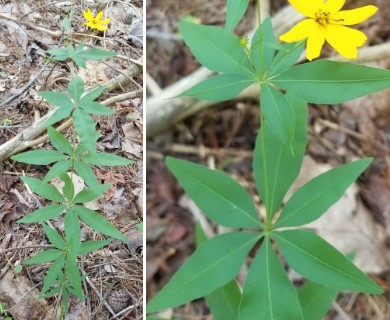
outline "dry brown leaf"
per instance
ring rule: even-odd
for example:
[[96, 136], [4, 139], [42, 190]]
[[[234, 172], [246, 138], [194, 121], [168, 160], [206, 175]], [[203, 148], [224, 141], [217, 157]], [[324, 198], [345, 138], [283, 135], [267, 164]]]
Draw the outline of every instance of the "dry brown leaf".
[[0, 176], [0, 190], [4, 191], [2, 192], [7, 192], [10, 190], [14, 183], [18, 181], [20, 177], [11, 175], [5, 175], [5, 174]]
[[[21, 320], [42, 319], [54, 319], [54, 309], [48, 308], [47, 302], [42, 299], [38, 299], [39, 291], [36, 287], [32, 286], [29, 280], [25, 277], [21, 275], [15, 276], [13, 271], [10, 269], [0, 281], [0, 301], [6, 304], [10, 314], [16, 319]], [[43, 318], [42, 315], [47, 315]]]
[[107, 201], [111, 200], [115, 195], [117, 188], [117, 184], [119, 183], [124, 184], [125, 180], [123, 174], [109, 170], [104, 170], [98, 169], [97, 172], [97, 178], [104, 181], [104, 183], [112, 183], [112, 186], [106, 191], [104, 195], [104, 199]]

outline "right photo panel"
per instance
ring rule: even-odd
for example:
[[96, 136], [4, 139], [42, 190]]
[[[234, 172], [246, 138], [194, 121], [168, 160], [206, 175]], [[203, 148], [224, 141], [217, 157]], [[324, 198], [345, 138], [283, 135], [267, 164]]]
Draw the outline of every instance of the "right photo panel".
[[146, 272], [146, 320], [168, 319], [225, 320], [289, 320], [390, 319], [390, 255], [389, 242], [390, 168], [388, 157], [390, 150], [390, 30], [388, 20], [390, 3], [377, 0], [348, 1], [342, 0], [199, 0], [167, 1], [147, 0], [146, 5], [146, 144]]

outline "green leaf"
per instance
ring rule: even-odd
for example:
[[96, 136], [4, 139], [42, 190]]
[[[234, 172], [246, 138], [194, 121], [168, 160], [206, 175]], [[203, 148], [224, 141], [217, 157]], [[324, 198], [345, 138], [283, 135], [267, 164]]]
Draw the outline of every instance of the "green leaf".
[[48, 171], [43, 180], [44, 182], [48, 182], [52, 180], [54, 178], [59, 176], [63, 173], [69, 170], [69, 169], [71, 165], [71, 161], [70, 159], [68, 160], [63, 160], [58, 162], [53, 165], [49, 171]]
[[46, 91], [42, 91], [38, 94], [49, 102], [61, 108], [65, 108], [68, 109], [73, 108], [73, 104], [71, 100], [70, 100], [68, 96], [60, 92]]
[[74, 196], [74, 185], [72, 180], [66, 172], [64, 172], [60, 175], [60, 179], [64, 182], [64, 187], [63, 185], [62, 191], [64, 195], [68, 200], [70, 202], [71, 202]]
[[331, 207], [335, 203], [340, 199], [347, 189], [367, 167], [372, 162], [373, 158], [365, 158], [330, 170], [309, 181], [295, 192], [287, 202], [278, 220], [274, 227], [286, 227], [304, 225], [317, 219]]
[[61, 297], [61, 301], [62, 303], [65, 316], [67, 317], [69, 313], [69, 293], [67, 289], [68, 288], [65, 288], [62, 293]]
[[282, 44], [282, 49], [278, 51], [274, 59], [270, 68], [270, 72], [269, 78], [277, 74], [285, 71], [296, 63], [302, 54], [304, 50], [304, 45], [306, 41], [301, 41], [299, 42]]
[[266, 207], [270, 220], [272, 218], [279, 207], [286, 193], [299, 174], [307, 142], [307, 104], [292, 95], [285, 96], [293, 107], [295, 120], [294, 136], [291, 144], [291, 148], [282, 143], [274, 133], [267, 122], [264, 123], [257, 137], [253, 161], [253, 169], [257, 188]]
[[72, 57], [72, 60], [80, 67], [84, 69], [86, 68], [86, 63], [85, 59], [77, 56], [73, 56], [75, 57]]
[[237, 73], [249, 76], [254, 73], [253, 71], [248, 58], [244, 49], [240, 43], [240, 38], [232, 34], [224, 32], [226, 31], [220, 27], [200, 25], [182, 21], [179, 24], [180, 33], [181, 31], [185, 42], [199, 62], [208, 68], [218, 72]]
[[65, 213], [64, 224], [65, 232], [67, 244], [68, 253], [72, 261], [76, 262], [77, 257], [79, 250], [81, 241], [79, 220], [78, 219], [78, 215], [75, 211], [71, 210], [68, 210], [66, 214]]
[[[241, 300], [241, 291], [235, 279], [234, 279], [222, 287], [217, 289], [205, 297], [210, 309], [214, 319], [223, 319], [238, 320], [238, 313], [239, 307]], [[196, 243], [198, 247], [208, 240], [208, 239], [201, 226], [199, 223], [196, 223]]]
[[111, 109], [106, 107], [100, 103], [98, 102], [82, 102], [84, 103], [80, 103], [79, 107], [86, 111], [88, 113], [98, 115], [104, 115], [115, 114], [115, 111], [111, 110]]
[[224, 101], [232, 99], [238, 95], [241, 91], [255, 82], [254, 79], [251, 79], [246, 76], [235, 74], [221, 74], [206, 80], [183, 92], [180, 96], [192, 96], [201, 99], [211, 101]]
[[110, 58], [115, 56], [118, 54], [114, 51], [110, 51], [93, 48], [92, 48], [85, 50], [77, 54], [77, 56], [88, 60], [100, 60]]
[[25, 176], [20, 178], [31, 188], [32, 192], [33, 191], [44, 198], [56, 202], [64, 202], [65, 200], [63, 196], [61, 194], [56, 188], [49, 184], [41, 180], [35, 178]]
[[288, 264], [297, 272], [306, 278], [316, 283], [329, 287], [341, 290], [359, 291], [369, 293], [381, 294], [384, 291], [372, 280], [360, 270], [341, 253], [320, 237], [314, 233], [303, 230], [290, 230], [286, 231], [273, 233], [273, 236], [277, 242]]
[[51, 117], [46, 121], [45, 126], [46, 127], [50, 126], [68, 117], [69, 117], [73, 110], [73, 106], [72, 108], [67, 108], [63, 107], [61, 108], [57, 108]]
[[88, 254], [88, 253], [96, 251], [109, 244], [112, 240], [110, 238], [109, 240], [105, 240], [89, 241], [85, 241], [81, 243], [78, 254], [81, 255]]
[[19, 223], [26, 223], [41, 222], [52, 219], [58, 216], [64, 211], [66, 207], [65, 205], [55, 204], [51, 204], [37, 210], [22, 218], [17, 221]]
[[272, 21], [270, 17], [267, 17], [258, 28], [254, 35], [252, 39], [251, 50], [251, 58], [256, 68], [258, 75], [263, 79], [264, 72], [268, 70], [270, 67], [274, 58], [275, 52], [274, 46], [275, 42], [275, 36], [273, 32]]
[[267, 84], [262, 86], [262, 90], [260, 98], [261, 100], [261, 106], [264, 117], [270, 128], [279, 139], [286, 145], [290, 146], [294, 135], [295, 123], [296, 120], [293, 107], [290, 102], [285, 95], [278, 90]]
[[71, 23], [73, 18], [74, 10], [72, 9], [68, 14], [68, 16], [63, 20], [63, 24], [62, 24], [64, 28], [65, 31], [69, 31], [71, 28]]
[[86, 93], [81, 97], [80, 101], [80, 105], [82, 105], [85, 103], [91, 102], [95, 100], [96, 98], [100, 96], [107, 87], [108, 86], [98, 86], [98, 87]]
[[68, 158], [68, 157], [61, 153], [61, 152], [53, 150], [35, 150], [33, 151], [29, 151], [10, 157], [14, 160], [20, 162], [38, 165], [45, 165], [62, 160]]
[[280, 262], [270, 243], [269, 239], [265, 238], [261, 247], [255, 257], [250, 267], [244, 286], [242, 299], [239, 311], [239, 319], [244, 319], [291, 320], [304, 320], [297, 293], [293, 285], [289, 279], [283, 266]]
[[64, 241], [60, 234], [54, 229], [50, 227], [45, 223], [42, 223], [43, 228], [48, 239], [50, 243], [54, 245], [57, 248], [63, 250], [65, 249], [65, 246]]
[[124, 158], [111, 153], [99, 152], [100, 153], [95, 153], [93, 154], [89, 153], [81, 157], [82, 160], [92, 165], [116, 166], [129, 165], [134, 163], [134, 161], [129, 159]]
[[96, 151], [95, 136], [95, 125], [93, 119], [83, 110], [77, 107], [73, 113], [73, 117], [72, 120], [75, 127], [76, 131], [79, 136], [81, 141], [87, 149], [92, 152]]
[[308, 281], [302, 286], [298, 289], [298, 295], [302, 308], [304, 319], [316, 320], [320, 320], [324, 319], [324, 318], [338, 294], [338, 290], [330, 288]]
[[66, 273], [68, 277], [69, 281], [73, 288], [73, 289], [72, 293], [76, 296], [81, 300], [84, 300], [85, 296], [84, 298], [82, 287], [82, 282], [80, 274], [79, 269], [75, 260], [74, 261], [70, 255], [67, 255], [65, 263]]
[[345, 62], [323, 61], [316, 61], [298, 65], [291, 68], [285, 72], [278, 75], [272, 79], [272, 83], [294, 94], [309, 103], [328, 104], [333, 104], [340, 103], [360, 97], [390, 87], [390, 70], [369, 67]]
[[181, 185], [190, 197], [203, 212], [211, 219], [217, 223], [228, 227], [247, 228], [261, 228], [262, 224], [250, 195], [244, 188], [226, 174], [219, 171], [209, 169], [203, 166], [191, 163], [183, 160], [167, 157], [166, 162], [168, 167], [178, 180]]
[[64, 48], [54, 48], [56, 49], [51, 49], [47, 51], [46, 52], [53, 56], [50, 58], [54, 60], [62, 61], [67, 60], [65, 59], [69, 58], [69, 54], [67, 50]]
[[128, 243], [128, 239], [119, 231], [108, 221], [101, 215], [92, 210], [82, 206], [76, 205], [75, 204], [74, 209], [77, 213], [82, 221], [88, 225], [94, 230], [108, 236], [119, 240], [125, 243]]
[[57, 259], [53, 262], [52, 266], [49, 269], [43, 281], [43, 286], [40, 293], [39, 298], [42, 298], [44, 294], [51, 286], [59, 276], [63, 273], [62, 270], [65, 260], [65, 256], [63, 255]]
[[167, 308], [177, 306], [198, 298], [209, 294], [232, 280], [238, 272], [243, 262], [249, 251], [260, 238], [258, 234], [252, 233], [239, 232], [235, 233], [228, 233], [219, 235], [209, 240], [199, 247], [175, 274], [164, 288], [155, 295], [147, 305], [147, 313]]
[[55, 148], [63, 153], [70, 155], [72, 155], [73, 151], [72, 145], [69, 142], [62, 134], [53, 128], [54, 127], [48, 126], [50, 127], [47, 127], [49, 138], [51, 143]]
[[227, 0], [227, 7], [226, 22], [225, 27], [226, 31], [231, 32], [233, 31], [242, 18], [246, 11], [249, 3], [249, 0]]
[[84, 181], [90, 188], [93, 188], [99, 185], [99, 183], [92, 168], [89, 166], [84, 162], [79, 160], [75, 160], [74, 163], [74, 168], [76, 172]]
[[42, 298], [48, 298], [53, 296], [59, 293], [62, 289], [62, 287], [60, 286], [58, 286], [56, 287], [45, 294], [42, 295]]
[[101, 196], [111, 185], [112, 184], [104, 184], [102, 185], [96, 185], [92, 188], [85, 189], [79, 192], [74, 198], [72, 202], [75, 203], [84, 203], [89, 202]]
[[41, 252], [37, 254], [33, 257], [24, 262], [25, 265], [36, 264], [40, 264], [56, 260], [62, 255], [65, 253], [61, 250], [55, 249], [49, 249]]
[[69, 94], [73, 99], [76, 103], [77, 102], [79, 101], [81, 96], [84, 92], [84, 82], [82, 78], [80, 77], [74, 77], [69, 81], [68, 88]]

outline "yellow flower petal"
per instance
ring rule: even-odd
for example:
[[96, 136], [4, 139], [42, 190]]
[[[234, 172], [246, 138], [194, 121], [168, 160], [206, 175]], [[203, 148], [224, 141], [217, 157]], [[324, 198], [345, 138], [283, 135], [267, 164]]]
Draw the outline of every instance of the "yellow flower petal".
[[367, 39], [366, 35], [360, 31], [347, 27], [339, 25], [333, 24], [329, 24], [326, 29], [326, 39], [329, 44], [342, 56], [350, 59], [357, 58], [357, 48], [363, 45]]
[[88, 8], [88, 10], [86, 14], [86, 19], [89, 21], [93, 19], [94, 17], [92, 12], [91, 9]]
[[319, 57], [320, 55], [321, 50], [325, 42], [325, 29], [321, 26], [317, 24], [316, 24], [309, 37], [307, 43], [307, 59], [311, 61], [312, 60]]
[[324, 7], [324, 4], [322, 0], [288, 0], [291, 5], [298, 11], [302, 14], [308, 17], [314, 18], [316, 12]]
[[107, 26], [97, 25], [96, 24], [96, 29], [100, 31], [103, 31], [107, 30]]
[[300, 22], [296, 25], [290, 30], [286, 33], [280, 36], [279, 39], [282, 41], [287, 42], [289, 43], [299, 41], [308, 38], [314, 28], [316, 28], [318, 24], [316, 23], [314, 19], [307, 19]]
[[377, 12], [378, 8], [372, 5], [368, 5], [363, 7], [351, 10], [346, 10], [338, 12], [333, 15], [332, 16], [332, 20], [343, 25], [352, 25], [360, 23], [366, 20], [372, 16]]
[[111, 19], [109, 18], [106, 19], [99, 22], [102, 24], [108, 24], [109, 23]]
[[103, 11], [101, 11], [96, 15], [95, 19], [100, 20], [103, 16], [104, 12], [103, 14]]
[[345, 0], [327, 0], [324, 6], [324, 10], [327, 12], [334, 13], [338, 12], [344, 5], [345, 4]]

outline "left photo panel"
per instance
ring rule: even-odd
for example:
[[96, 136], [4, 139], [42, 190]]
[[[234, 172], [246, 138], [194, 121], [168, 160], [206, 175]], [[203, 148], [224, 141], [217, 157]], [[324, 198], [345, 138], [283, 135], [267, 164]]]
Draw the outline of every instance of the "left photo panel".
[[143, 194], [144, 190], [143, 155], [144, 146], [143, 121], [144, 106], [143, 95], [143, 19], [144, 5], [142, 0], [109, 1], [103, 0], [95, 1], [1, 0], [0, 8], [0, 320], [109, 319], [143, 319]]

